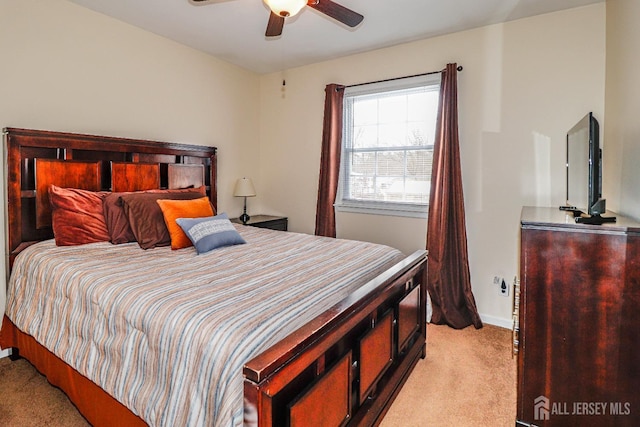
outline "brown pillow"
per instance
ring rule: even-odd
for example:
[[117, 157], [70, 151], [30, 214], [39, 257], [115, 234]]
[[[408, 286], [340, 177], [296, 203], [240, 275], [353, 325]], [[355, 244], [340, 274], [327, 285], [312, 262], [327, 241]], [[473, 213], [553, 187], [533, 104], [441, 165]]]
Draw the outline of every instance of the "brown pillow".
[[206, 194], [206, 187], [202, 186], [197, 188], [163, 190], [159, 189], [149, 190], [138, 192], [114, 192], [105, 197], [103, 204], [104, 215], [106, 223], [110, 236], [110, 241], [114, 244], [121, 244], [136, 241], [136, 237], [133, 232], [130, 226], [128, 217], [125, 213], [122, 201], [119, 199], [123, 195], [131, 194], [152, 193], [170, 194], [177, 193], [197, 193], [199, 198]]
[[194, 218], [209, 217], [214, 215], [212, 207], [208, 197], [203, 197], [192, 200], [170, 200], [166, 199], [156, 200], [161, 209], [163, 214], [164, 220], [170, 236], [171, 248], [175, 250], [193, 246], [192, 242], [175, 220], [181, 218]]
[[135, 241], [135, 236], [134, 236], [123, 208], [120, 198], [123, 194], [129, 194], [131, 193], [115, 192], [105, 196], [103, 203], [103, 210], [106, 224], [110, 237], [111, 243], [116, 244], [126, 243]]
[[55, 241], [58, 246], [66, 246], [79, 245], [96, 242], [109, 241], [110, 237], [106, 225], [103, 213], [103, 200], [108, 193], [104, 192], [96, 192], [78, 189], [64, 188], [51, 185], [49, 189], [49, 195], [52, 211], [52, 224]]
[[171, 241], [169, 233], [164, 221], [163, 215], [157, 200], [163, 199], [180, 200], [187, 200], [201, 198], [204, 194], [200, 191], [191, 190], [190, 192], [185, 191], [179, 192], [151, 192], [124, 194], [120, 196], [123, 208], [134, 236], [142, 249], [147, 249], [159, 246], [165, 246], [169, 245]]

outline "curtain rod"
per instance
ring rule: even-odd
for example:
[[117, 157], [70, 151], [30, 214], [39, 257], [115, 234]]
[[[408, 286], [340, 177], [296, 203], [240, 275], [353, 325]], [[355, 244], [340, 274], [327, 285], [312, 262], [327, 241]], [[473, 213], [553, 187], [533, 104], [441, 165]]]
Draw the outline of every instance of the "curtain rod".
[[[418, 74], [400, 77], [385, 79], [374, 81], [363, 83], [348, 85], [342, 87], [347, 88], [354, 87], [371, 84], [387, 82], [401, 79], [417, 77], [441, 73], [445, 70], [441, 70], [439, 71], [435, 71]], [[462, 71], [464, 67], [458, 66], [456, 71]]]

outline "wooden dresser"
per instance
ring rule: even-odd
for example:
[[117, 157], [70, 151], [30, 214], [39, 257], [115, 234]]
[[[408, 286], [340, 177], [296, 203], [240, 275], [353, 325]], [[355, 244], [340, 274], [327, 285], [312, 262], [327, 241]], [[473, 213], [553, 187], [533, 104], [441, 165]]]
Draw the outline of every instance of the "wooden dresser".
[[519, 312], [517, 400], [517, 426], [640, 426], [640, 223], [616, 214], [618, 222], [601, 225], [576, 224], [572, 215], [556, 208], [542, 208], [524, 207], [521, 218], [521, 275]]

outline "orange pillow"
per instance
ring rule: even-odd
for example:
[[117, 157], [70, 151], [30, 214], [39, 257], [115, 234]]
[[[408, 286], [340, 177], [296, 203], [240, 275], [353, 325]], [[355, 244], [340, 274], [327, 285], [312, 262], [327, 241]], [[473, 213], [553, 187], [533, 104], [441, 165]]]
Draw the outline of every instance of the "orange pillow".
[[191, 241], [176, 221], [177, 218], [196, 218], [212, 216], [214, 215], [213, 209], [207, 197], [203, 197], [198, 199], [186, 200], [179, 200], [159, 199], [157, 202], [162, 212], [170, 236], [172, 249], [179, 249], [188, 247], [193, 245]]

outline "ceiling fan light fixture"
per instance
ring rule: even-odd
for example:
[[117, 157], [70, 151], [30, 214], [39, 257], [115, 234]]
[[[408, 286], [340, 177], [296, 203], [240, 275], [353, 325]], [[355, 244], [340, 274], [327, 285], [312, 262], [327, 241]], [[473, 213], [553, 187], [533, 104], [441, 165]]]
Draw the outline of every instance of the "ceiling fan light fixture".
[[284, 17], [290, 17], [295, 15], [307, 4], [307, 0], [262, 0], [265, 2], [272, 12], [279, 16]]

